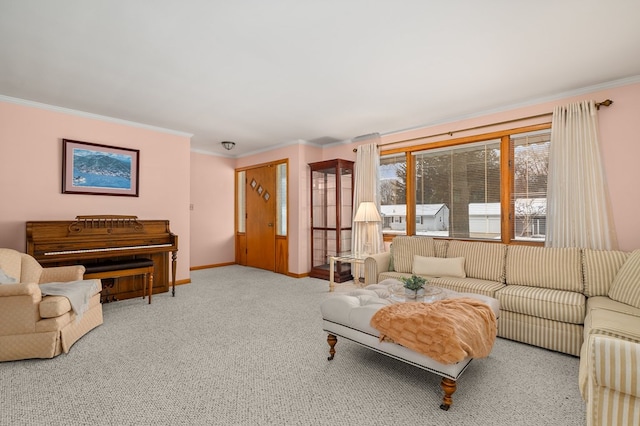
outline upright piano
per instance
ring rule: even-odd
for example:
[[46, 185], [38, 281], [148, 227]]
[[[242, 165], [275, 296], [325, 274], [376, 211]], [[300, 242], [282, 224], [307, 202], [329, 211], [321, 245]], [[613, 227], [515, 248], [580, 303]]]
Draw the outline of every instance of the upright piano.
[[[26, 223], [27, 253], [34, 257], [43, 266], [60, 266], [78, 264], [105, 264], [141, 258], [153, 259], [154, 268], [153, 285], [153, 293], [167, 292], [169, 288], [169, 265], [171, 265], [171, 274], [172, 292], [175, 296], [175, 288], [178, 242], [178, 236], [171, 232], [168, 220], [139, 220], [136, 216], [114, 215], [96, 215], [92, 216], [77, 216], [74, 221], [30, 221]], [[118, 300], [142, 296], [144, 292], [144, 277], [129, 276], [116, 279], [106, 283], [103, 278], [103, 287], [107, 284], [113, 300]]]

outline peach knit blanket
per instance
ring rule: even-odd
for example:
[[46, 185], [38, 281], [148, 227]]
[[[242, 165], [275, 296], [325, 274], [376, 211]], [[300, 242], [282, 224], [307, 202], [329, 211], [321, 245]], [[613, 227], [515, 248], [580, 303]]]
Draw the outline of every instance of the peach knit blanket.
[[491, 308], [486, 304], [472, 298], [443, 299], [432, 303], [402, 303], [385, 306], [377, 311], [372, 318], [370, 325], [380, 331], [380, 340], [391, 341], [416, 351], [444, 364], [452, 364], [460, 361], [467, 357], [480, 358], [488, 356], [495, 341], [497, 330], [496, 318]]

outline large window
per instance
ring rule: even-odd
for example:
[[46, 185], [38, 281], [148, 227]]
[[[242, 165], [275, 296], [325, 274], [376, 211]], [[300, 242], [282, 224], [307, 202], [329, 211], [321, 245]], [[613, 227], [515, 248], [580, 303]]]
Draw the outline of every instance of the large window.
[[412, 147], [381, 154], [381, 210], [383, 218], [383, 233], [390, 237], [397, 234], [424, 235], [446, 238], [495, 240], [505, 242], [515, 241], [544, 242], [546, 227], [546, 189], [550, 125], [539, 125], [511, 131], [505, 131], [469, 138]]

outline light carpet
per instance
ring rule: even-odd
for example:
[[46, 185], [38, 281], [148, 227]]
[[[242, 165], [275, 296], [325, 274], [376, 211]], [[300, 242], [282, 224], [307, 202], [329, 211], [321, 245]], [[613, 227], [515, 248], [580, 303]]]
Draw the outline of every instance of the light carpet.
[[104, 305], [104, 324], [81, 338], [68, 353], [49, 360], [30, 360], [0, 363], [0, 425], [458, 425], [585, 425], [585, 406], [578, 393], [578, 358], [498, 338], [489, 358], [474, 360], [459, 380], [450, 411], [439, 410], [442, 393], [437, 376], [339, 338], [335, 360], [327, 361], [328, 347], [319, 309], [321, 301], [334, 294], [328, 292], [328, 282], [311, 278], [296, 279], [260, 270], [235, 265], [191, 272], [192, 283], [177, 287], [175, 299], [167, 293], [155, 295], [151, 305], [138, 298]]

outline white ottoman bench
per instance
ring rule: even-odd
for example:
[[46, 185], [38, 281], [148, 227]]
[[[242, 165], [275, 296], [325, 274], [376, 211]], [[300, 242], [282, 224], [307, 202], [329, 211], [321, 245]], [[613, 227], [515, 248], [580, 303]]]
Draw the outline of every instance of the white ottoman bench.
[[[381, 307], [394, 303], [390, 300], [378, 297], [373, 291], [360, 290], [348, 295], [335, 294], [321, 303], [321, 311], [323, 319], [323, 330], [328, 333], [327, 341], [330, 347], [328, 360], [332, 360], [336, 352], [335, 347], [338, 336], [352, 341], [370, 349], [431, 372], [442, 377], [441, 385], [444, 395], [440, 408], [447, 411], [452, 403], [452, 396], [456, 389], [456, 382], [474, 358], [468, 357], [454, 364], [443, 364], [415, 351], [394, 343], [379, 340], [380, 332], [370, 325], [371, 318]], [[497, 318], [499, 314], [499, 303], [497, 299], [477, 294], [459, 293], [444, 290], [445, 298], [458, 298], [467, 297], [482, 301], [490, 306]]]

